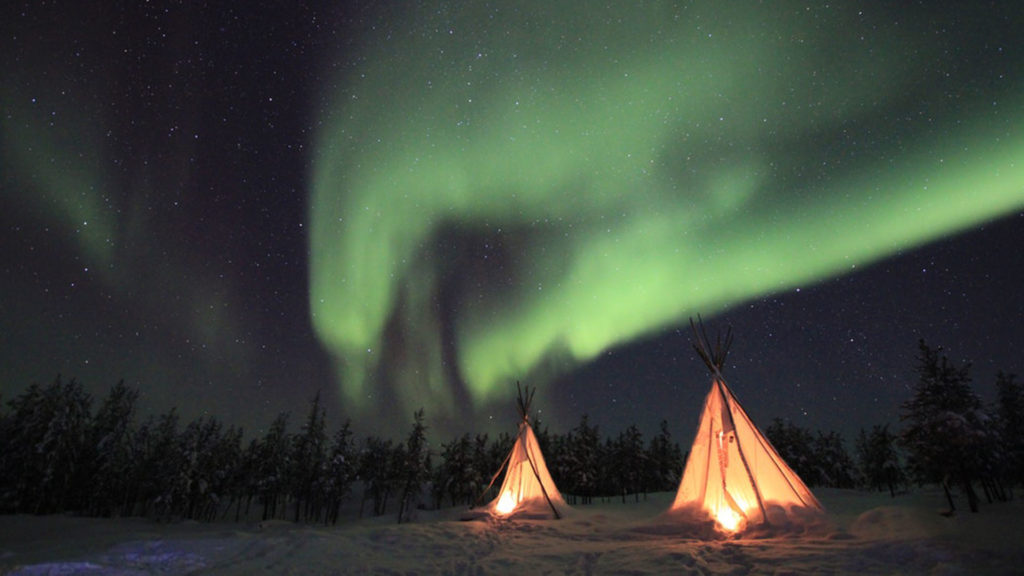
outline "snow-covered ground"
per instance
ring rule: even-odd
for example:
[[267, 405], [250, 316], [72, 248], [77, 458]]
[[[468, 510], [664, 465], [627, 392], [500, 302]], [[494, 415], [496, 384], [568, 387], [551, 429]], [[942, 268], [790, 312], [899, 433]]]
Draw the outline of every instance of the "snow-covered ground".
[[263, 524], [185, 523], [162, 524], [140, 519], [97, 520], [60, 516], [0, 516], [0, 575], [115, 574], [468, 574], [843, 574], [1008, 574], [1024, 572], [1024, 501], [984, 505], [980, 514], [960, 512], [950, 517], [940, 515], [945, 501], [939, 492], [919, 491], [892, 499], [886, 494], [817, 489], [816, 494], [828, 510], [828, 524], [803, 534], [778, 535], [774, 537], [707, 540], [684, 537], [659, 522], [659, 515], [671, 501], [673, 494], [656, 494], [639, 503], [610, 502], [578, 507], [563, 520], [459, 521], [461, 509], [420, 512], [413, 523], [397, 525], [393, 516], [349, 521], [334, 527], [299, 525], [278, 521]]

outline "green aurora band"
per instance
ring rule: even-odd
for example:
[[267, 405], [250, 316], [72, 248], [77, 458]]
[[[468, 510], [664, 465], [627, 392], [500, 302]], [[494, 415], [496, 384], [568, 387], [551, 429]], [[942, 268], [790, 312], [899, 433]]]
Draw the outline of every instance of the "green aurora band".
[[[856, 8], [811, 9], [781, 4], [740, 8], [647, 3], [645, 9], [577, 8], [568, 3], [518, 2], [499, 8], [422, 9], [375, 25], [332, 96], [335, 106], [321, 124], [311, 183], [311, 313], [317, 334], [335, 359], [346, 396], [358, 407], [379, 399], [378, 388], [389, 382], [405, 410], [423, 405], [442, 414], [454, 410], [453, 372], [476, 406], [508, 393], [504, 383], [521, 378], [544, 380], [617, 345], [758, 297], [827, 279], [1024, 207], [1024, 91], [1012, 58], [1000, 70], [962, 65], [995, 57], [999, 39], [984, 44], [962, 25], [952, 57], [949, 38], [931, 33], [934, 22], [897, 21], [890, 13], [859, 13]], [[447, 312], [438, 300], [455, 274], [458, 300]], [[486, 246], [502, 246], [501, 264], [483, 262]], [[460, 231], [461, 245], [448, 246], [452, 229]], [[449, 344], [458, 366], [446, 365]], [[465, 252], [475, 254], [467, 272]]]

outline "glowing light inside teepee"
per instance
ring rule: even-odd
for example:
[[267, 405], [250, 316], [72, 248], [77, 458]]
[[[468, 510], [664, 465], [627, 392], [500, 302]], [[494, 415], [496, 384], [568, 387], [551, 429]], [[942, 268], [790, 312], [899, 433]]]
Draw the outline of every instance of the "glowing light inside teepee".
[[727, 506], [722, 506], [714, 514], [716, 521], [721, 528], [728, 532], [734, 532], [738, 530], [744, 517], [739, 514]]
[[[744, 516], [732, 503], [732, 497], [725, 491], [726, 501], [718, 505], [712, 513], [718, 525], [724, 530], [728, 532], [735, 532], [740, 529]], [[720, 429], [716, 434], [720, 458], [722, 458], [723, 476], [725, 475], [724, 469], [728, 466], [726, 457], [722, 457], [726, 454], [725, 437], [725, 433]], [[724, 478], [723, 480], [723, 490], [724, 488]]]
[[503, 515], [511, 513], [516, 507], [516, 503], [510, 491], [505, 491], [500, 498], [495, 507], [496, 512]]

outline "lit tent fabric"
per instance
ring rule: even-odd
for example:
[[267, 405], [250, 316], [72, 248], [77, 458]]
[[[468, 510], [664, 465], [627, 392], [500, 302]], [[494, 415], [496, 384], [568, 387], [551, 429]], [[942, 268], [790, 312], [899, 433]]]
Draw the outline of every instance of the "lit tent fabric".
[[699, 519], [713, 521], [718, 529], [727, 532], [737, 532], [756, 525], [789, 525], [820, 516], [823, 511], [822, 506], [793, 470], [786, 464], [770, 443], [756, 427], [729, 388], [721, 374], [731, 335], [727, 336], [724, 347], [720, 339], [713, 353], [705, 335], [702, 339], [694, 328], [698, 343], [694, 346], [713, 374], [712, 386], [706, 398], [696, 434], [678, 491], [670, 511], [686, 513]]
[[496, 497], [483, 509], [491, 515], [501, 517], [515, 515], [536, 516], [562, 518], [568, 507], [551, 477], [533, 430], [528, 419], [528, 410], [534, 391], [526, 390], [526, 396], [520, 388], [519, 397], [519, 410], [522, 418], [516, 440], [502, 466], [492, 479], [491, 486], [504, 470], [504, 479]]

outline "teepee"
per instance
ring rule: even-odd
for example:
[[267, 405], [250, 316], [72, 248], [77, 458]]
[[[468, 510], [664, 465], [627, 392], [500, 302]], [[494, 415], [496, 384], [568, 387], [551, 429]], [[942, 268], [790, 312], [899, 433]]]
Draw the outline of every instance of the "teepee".
[[695, 340], [694, 348], [712, 373], [712, 386], [706, 398], [696, 434], [678, 491], [670, 512], [688, 512], [700, 518], [713, 520], [717, 528], [726, 532], [738, 532], [749, 526], [789, 522], [819, 513], [824, 509], [794, 471], [789, 468], [770, 443], [754, 425], [727, 385], [721, 373], [731, 340], [731, 332], [727, 333], [724, 343], [719, 337], [713, 351], [702, 325], [700, 333], [691, 319]]
[[522, 419], [520, 423], [516, 441], [502, 465], [492, 478], [484, 494], [489, 490], [504, 470], [504, 480], [496, 498], [485, 507], [486, 511], [495, 516], [508, 516], [514, 514], [553, 514], [555, 518], [561, 518], [566, 505], [550, 474], [529, 421], [529, 408], [536, 389], [531, 392], [528, 386], [525, 390], [519, 387], [518, 408]]

